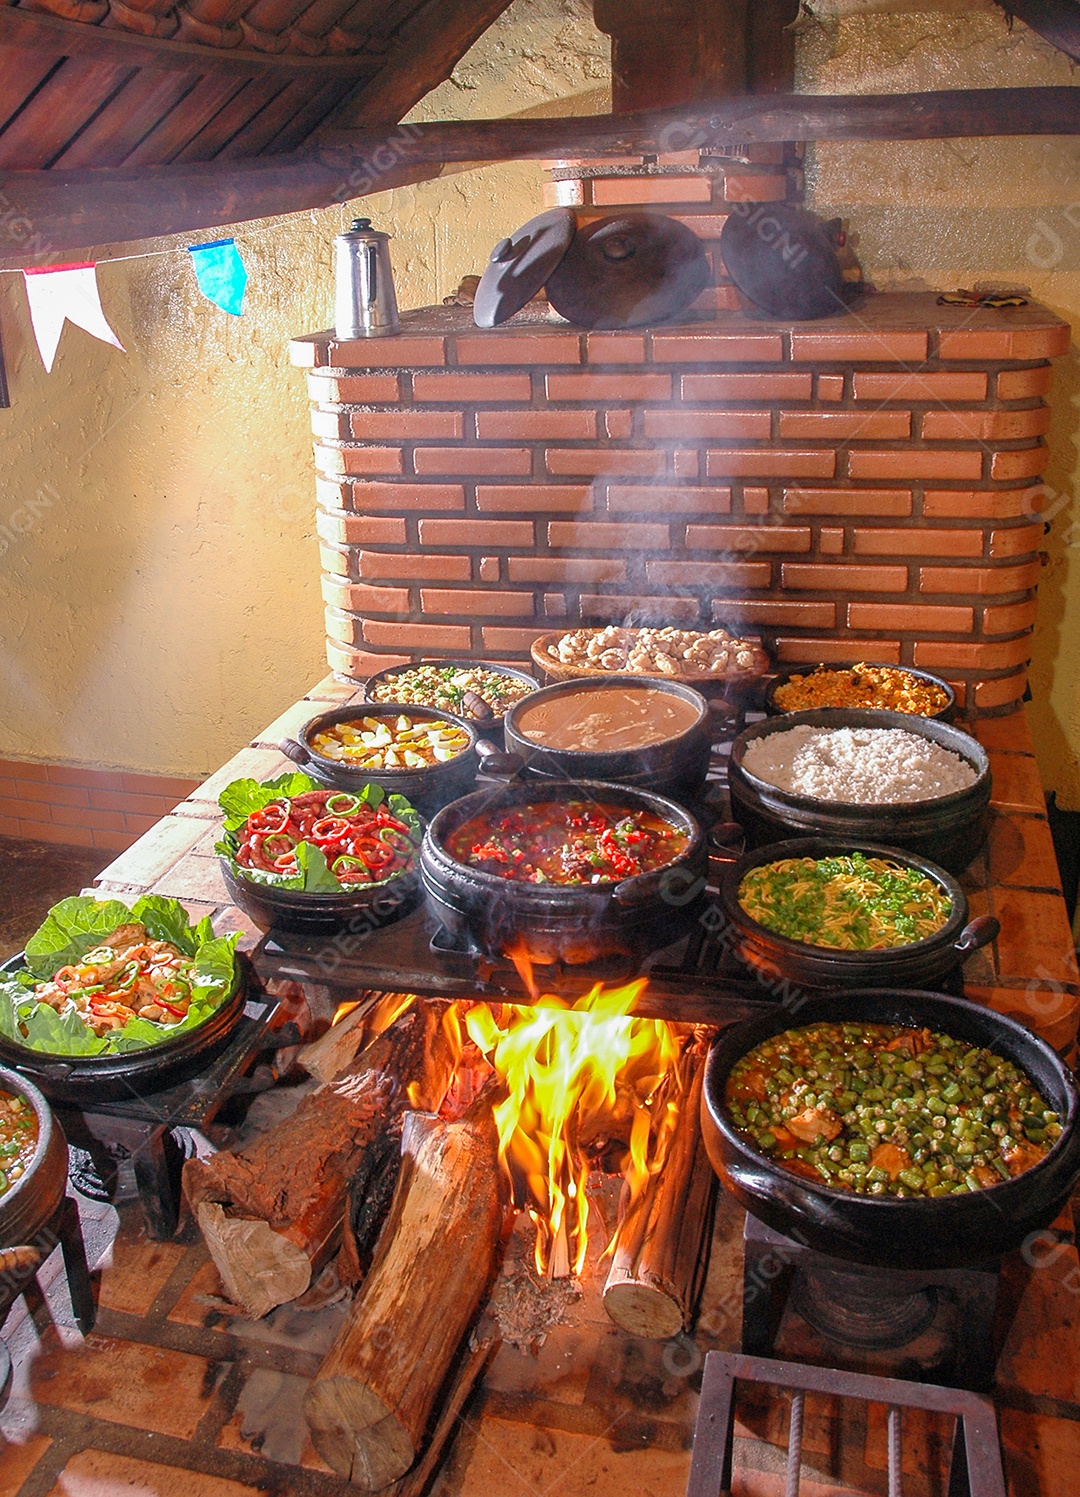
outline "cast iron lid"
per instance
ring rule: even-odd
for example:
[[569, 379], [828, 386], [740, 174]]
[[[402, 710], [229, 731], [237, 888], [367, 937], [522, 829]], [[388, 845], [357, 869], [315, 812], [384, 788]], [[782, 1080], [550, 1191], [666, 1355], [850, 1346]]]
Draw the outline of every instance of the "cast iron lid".
[[475, 295], [473, 313], [476, 325], [487, 328], [503, 323], [524, 307], [542, 288], [570, 248], [576, 232], [576, 216], [569, 208], [556, 208], [536, 216], [494, 246]]
[[739, 290], [752, 302], [771, 317], [800, 320], [836, 315], [845, 311], [844, 282], [832, 232], [826, 224], [803, 208], [781, 203], [734, 203], [721, 232], [720, 249], [725, 267]]
[[550, 304], [570, 322], [584, 327], [620, 328], [666, 321], [684, 311], [709, 284], [709, 264], [698, 236], [683, 224], [662, 214], [631, 213], [601, 219], [580, 230], [546, 285]]

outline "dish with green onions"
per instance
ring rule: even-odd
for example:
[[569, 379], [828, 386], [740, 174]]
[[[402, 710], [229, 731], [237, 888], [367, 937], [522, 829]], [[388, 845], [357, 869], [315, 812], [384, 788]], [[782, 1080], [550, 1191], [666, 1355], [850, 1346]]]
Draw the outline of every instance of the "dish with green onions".
[[753, 1048], [732, 1067], [725, 1089], [725, 1109], [745, 1141], [791, 1172], [830, 1187], [870, 1196], [935, 1198], [989, 1189], [1030, 1169], [1046, 1155], [1062, 1132], [1061, 1120], [1020, 1067], [992, 1051], [926, 1028], [864, 1023], [823, 1023], [782, 1032]]
[[952, 914], [952, 900], [942, 885], [919, 868], [856, 851], [848, 855], [783, 859], [751, 868], [740, 881], [737, 896], [740, 907], [752, 920], [788, 939], [808, 945], [854, 951], [896, 948], [923, 940], [939, 932]]

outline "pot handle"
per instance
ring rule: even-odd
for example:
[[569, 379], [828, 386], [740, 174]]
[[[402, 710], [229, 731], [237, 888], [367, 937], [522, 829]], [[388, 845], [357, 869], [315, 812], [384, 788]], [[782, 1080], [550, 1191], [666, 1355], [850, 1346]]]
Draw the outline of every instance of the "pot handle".
[[681, 867], [665, 867], [645, 875], [635, 875], [617, 884], [612, 891], [612, 900], [623, 908], [631, 909], [654, 903], [657, 899], [676, 908], [687, 904], [698, 896], [705, 887], [705, 878]]
[[307, 765], [311, 760], [311, 754], [305, 746], [295, 739], [287, 738], [280, 741], [278, 745], [281, 752], [298, 765]]
[[524, 769], [524, 761], [519, 754], [504, 752], [488, 740], [482, 739], [476, 743], [476, 751], [479, 758], [481, 772], [489, 777], [509, 783]]
[[40, 1066], [40, 1075], [49, 1082], [62, 1083], [68, 1080], [72, 1073], [72, 1065], [61, 1062], [48, 1064]]
[[474, 721], [488, 723], [494, 720], [495, 714], [490, 704], [482, 697], [472, 691], [465, 691], [462, 698], [462, 704], [468, 708]]
[[965, 926], [953, 948], [956, 953], [963, 956], [970, 954], [992, 942], [998, 935], [1001, 929], [1000, 923], [995, 916], [984, 915], [977, 917]]

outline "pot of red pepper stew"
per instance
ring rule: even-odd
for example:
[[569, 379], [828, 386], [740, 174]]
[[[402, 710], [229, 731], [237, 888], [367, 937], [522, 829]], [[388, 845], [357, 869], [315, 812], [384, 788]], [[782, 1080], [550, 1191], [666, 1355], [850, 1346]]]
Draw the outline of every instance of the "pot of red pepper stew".
[[480, 725], [439, 709], [404, 703], [366, 702], [321, 713], [302, 728], [296, 740], [284, 740], [280, 746], [283, 752], [322, 785], [355, 792], [372, 783], [405, 797], [426, 817], [474, 787], [482, 732]]
[[423, 823], [408, 800], [371, 783], [358, 792], [320, 788], [312, 778], [297, 770], [262, 784], [252, 780], [234, 781], [219, 798], [226, 815], [223, 839], [217, 845], [226, 884], [234, 900], [263, 929], [314, 935], [336, 932], [361, 917], [374, 928], [402, 915], [415, 904], [419, 886], [417, 858]]
[[939, 993], [902, 989], [857, 989], [808, 997], [728, 1030], [715, 1041], [707, 1063], [701, 1113], [704, 1142], [715, 1172], [746, 1209], [776, 1230], [825, 1253], [881, 1267], [935, 1268], [968, 1266], [995, 1259], [1056, 1218], [1080, 1176], [1080, 1097], [1074, 1079], [1051, 1047], [1021, 1024], [980, 1005]]
[[640, 956], [676, 941], [695, 918], [707, 868], [707, 845], [694, 817], [666, 797], [599, 781], [553, 781], [542, 784], [516, 784], [463, 798], [442, 810], [428, 828], [421, 851], [421, 874], [429, 903], [449, 932], [467, 936], [490, 956], [524, 944], [533, 960], [582, 963], [609, 956]]

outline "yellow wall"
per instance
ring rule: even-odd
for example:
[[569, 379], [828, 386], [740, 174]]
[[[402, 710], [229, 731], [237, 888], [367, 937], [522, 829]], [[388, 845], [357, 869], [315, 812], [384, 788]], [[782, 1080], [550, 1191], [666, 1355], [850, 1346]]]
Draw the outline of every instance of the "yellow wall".
[[[214, 769], [325, 672], [309, 417], [303, 376], [287, 364], [287, 339], [332, 322], [332, 238], [358, 209], [352, 206], [241, 226], [234, 231], [251, 274], [244, 317], [230, 318], [199, 296], [182, 239], [97, 248], [101, 258], [167, 248], [175, 253], [99, 267], [102, 304], [128, 353], [122, 354], [68, 326], [51, 376], [44, 373], [31, 333], [21, 276], [0, 274], [0, 312], [14, 407], [0, 413], [0, 550], [0, 640], [0, 755], [198, 775]], [[610, 107], [606, 39], [593, 30], [588, 0], [518, 0], [442, 87], [418, 108], [413, 118], [603, 111]], [[400, 305], [428, 305], [455, 289], [462, 274], [482, 270], [493, 242], [539, 210], [542, 170], [533, 162], [462, 174], [371, 198], [363, 205], [391, 234]]]
[[[23, 529], [0, 558], [0, 754], [186, 773], [210, 771], [324, 670], [306, 399], [301, 377], [286, 364], [286, 339], [331, 321], [331, 238], [356, 206], [239, 227], [236, 232], [251, 273], [246, 315], [233, 320], [201, 300], [184, 253], [105, 266], [99, 272], [103, 302], [129, 353], [125, 357], [69, 327], [52, 376], [45, 376], [31, 341], [20, 278], [0, 275], [0, 309], [16, 406], [0, 415], [0, 526]], [[1080, 327], [1080, 141], [991, 141], [823, 145], [807, 163], [813, 205], [853, 220], [863, 261], [879, 286], [919, 279], [940, 288], [992, 277], [1016, 280]], [[800, 85], [812, 91], [876, 91], [1074, 82], [1069, 62], [987, 0], [812, 0], [813, 14], [799, 22]], [[518, 0], [413, 119], [598, 111], [607, 108], [606, 40], [593, 30], [587, 0]], [[400, 303], [406, 307], [438, 300], [484, 263], [491, 242], [538, 210], [541, 170], [534, 162], [462, 174], [371, 198], [363, 206], [392, 234]], [[1080, 655], [1080, 528], [1070, 537], [1079, 366], [1073, 355], [1059, 362], [1047, 479], [1060, 496], [1041, 590], [1032, 707], [1044, 779], [1080, 807], [1080, 688], [1070, 662]], [[101, 255], [183, 246], [180, 240], [99, 249]]]

